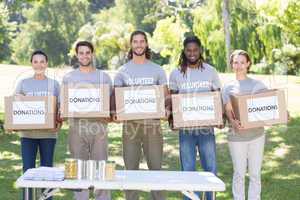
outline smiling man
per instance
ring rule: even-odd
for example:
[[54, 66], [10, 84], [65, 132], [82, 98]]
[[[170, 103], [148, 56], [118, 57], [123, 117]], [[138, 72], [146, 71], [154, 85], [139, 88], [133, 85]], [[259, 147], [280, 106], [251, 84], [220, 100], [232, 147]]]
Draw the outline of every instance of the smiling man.
[[[188, 36], [183, 43], [183, 49], [180, 56], [178, 68], [173, 70], [169, 79], [169, 87], [172, 94], [181, 93], [197, 93], [215, 91], [221, 89], [221, 83], [216, 69], [205, 62], [201, 52], [203, 52], [200, 40], [195, 36]], [[216, 149], [216, 144], [214, 132], [214, 127], [208, 127], [184, 128], [179, 129], [179, 139], [180, 159], [182, 171], [196, 171], [197, 150], [199, 153], [201, 166], [204, 170], [217, 174]], [[213, 200], [212, 193], [206, 193], [207, 197], [206, 200]], [[188, 200], [188, 197], [184, 197], [184, 200]]]
[[[123, 155], [125, 166], [127, 170], [138, 170], [142, 152], [144, 153], [149, 170], [160, 170], [162, 165], [163, 139], [160, 124], [160, 120], [135, 120], [133, 121], [125, 121], [123, 125]], [[122, 66], [116, 75], [114, 81], [114, 87], [134, 86], [155, 85], [167, 85], [167, 79], [164, 70], [158, 65], [150, 61], [151, 52], [149, 48], [146, 34], [142, 31], [136, 31], [131, 34], [130, 40], [131, 48], [128, 54], [128, 62]], [[138, 195], [137, 191], [126, 191], [126, 200], [138, 200]], [[162, 192], [152, 191], [151, 194], [151, 199], [156, 200], [160, 200], [165, 199]], [[113, 118], [116, 120], [115, 115]]]
[[[69, 121], [69, 148], [72, 158], [84, 160], [106, 160], [108, 155], [107, 144], [107, 123], [98, 119], [92, 119], [90, 118], [86, 119], [74, 118], [70, 118]], [[112, 84], [111, 80], [108, 74], [107, 74], [101, 70], [98, 70], [94, 67], [92, 62], [94, 54], [93, 55], [94, 50], [93, 46], [90, 42], [82, 41], [77, 43], [75, 48], [76, 54], [80, 67], [77, 69], [67, 74], [63, 79], [63, 84], [78, 84], [82, 83], [95, 84], [107, 84], [111, 86]], [[89, 190], [84, 190], [81, 192], [75, 192], [75, 200], [89, 200]], [[96, 200], [106, 200], [110, 199], [109, 195], [107, 191], [101, 191], [97, 190], [96, 193]]]

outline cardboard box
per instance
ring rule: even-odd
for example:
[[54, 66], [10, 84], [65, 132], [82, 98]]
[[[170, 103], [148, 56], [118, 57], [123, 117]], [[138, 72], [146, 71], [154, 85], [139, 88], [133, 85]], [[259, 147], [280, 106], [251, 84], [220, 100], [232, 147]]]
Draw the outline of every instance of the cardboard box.
[[266, 126], [283, 123], [287, 123], [287, 111], [284, 90], [269, 90], [255, 94], [241, 95], [235, 95], [231, 96], [231, 101], [233, 109], [236, 119], [240, 120], [241, 124], [244, 129]]
[[64, 118], [101, 118], [110, 117], [110, 98], [109, 85], [105, 84], [99, 85], [101, 84], [70, 84], [66, 85], [62, 85], [61, 90], [61, 116]]
[[128, 120], [151, 119], [158, 119], [166, 117], [165, 110], [165, 86], [159, 85], [155, 85], [151, 86], [141, 86], [125, 87], [121, 87], [115, 88], [116, 113], [118, 120]]
[[216, 91], [216, 92], [191, 93], [185, 94], [176, 94], [172, 95], [172, 102], [173, 124], [173, 128], [179, 128], [197, 127], [223, 125], [222, 116], [222, 105], [221, 101], [220, 92]]
[[17, 96], [13, 96], [5, 97], [5, 126], [4, 124], [5, 129], [14, 130], [23, 130], [46, 129], [54, 129], [56, 124], [56, 97], [52, 96], [23, 96], [19, 95]]

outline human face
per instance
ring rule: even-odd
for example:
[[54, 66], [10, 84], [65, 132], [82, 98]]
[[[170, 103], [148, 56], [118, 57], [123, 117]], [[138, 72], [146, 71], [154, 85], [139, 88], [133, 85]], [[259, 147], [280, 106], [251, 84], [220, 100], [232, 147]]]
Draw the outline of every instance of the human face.
[[48, 64], [48, 63], [44, 55], [40, 54], [37, 54], [33, 56], [32, 59], [31, 63], [34, 71], [36, 73], [34, 74], [40, 75], [44, 75], [45, 73], [46, 68], [47, 70]]
[[201, 52], [200, 48], [196, 43], [192, 42], [190, 43], [188, 43], [185, 48], [184, 51], [185, 57], [186, 55], [187, 60], [190, 65], [194, 65], [197, 64], [200, 58], [200, 52]]
[[235, 55], [232, 60], [232, 68], [234, 72], [238, 75], [246, 75], [248, 71], [249, 65], [250, 67], [250, 63], [244, 55]]
[[148, 44], [144, 36], [145, 35], [139, 34], [135, 35], [134, 35], [132, 39], [131, 46], [133, 54], [137, 56], [141, 56], [145, 55], [145, 54]]
[[80, 66], [86, 67], [90, 66], [92, 61], [93, 55], [91, 49], [87, 46], [79, 46], [78, 49], [76, 56], [77, 56], [79, 64], [80, 64]]

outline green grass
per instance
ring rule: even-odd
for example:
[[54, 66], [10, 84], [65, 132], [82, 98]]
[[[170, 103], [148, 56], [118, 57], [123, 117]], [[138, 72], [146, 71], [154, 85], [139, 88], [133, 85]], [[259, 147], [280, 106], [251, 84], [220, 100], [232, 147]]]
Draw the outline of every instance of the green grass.
[[[262, 200], [274, 200], [299, 199], [300, 193], [300, 117], [296, 117], [291, 120], [288, 126], [278, 126], [268, 129], [265, 151], [264, 163], [262, 173]], [[20, 146], [19, 137], [15, 134], [4, 134], [2, 130], [0, 134], [0, 199], [11, 200], [20, 199], [21, 195], [21, 191], [15, 187], [15, 181], [21, 175], [22, 167], [20, 152]], [[227, 142], [224, 133], [220, 132], [217, 135], [218, 170], [220, 178], [226, 183], [226, 191], [217, 194], [218, 199], [228, 200], [232, 199], [231, 190], [232, 166], [231, 159], [228, 150]], [[163, 124], [164, 140], [164, 151], [163, 170], [180, 170], [178, 155], [178, 137], [177, 133], [171, 132], [168, 128], [166, 123]], [[110, 159], [116, 161], [118, 170], [123, 168], [121, 133], [121, 124], [113, 124], [109, 126], [109, 151]], [[67, 130], [65, 125], [59, 135], [55, 155], [55, 166], [62, 166], [65, 160], [69, 155], [67, 148]], [[68, 199], [72, 199], [72, 191], [61, 190], [55, 197], [56, 200]], [[178, 200], [182, 197], [180, 193], [168, 192], [168, 200]], [[113, 200], [119, 200], [124, 199], [124, 195], [122, 191], [113, 191]], [[150, 199], [148, 193], [142, 192], [142, 199]], [[145, 168], [145, 161], [140, 167]], [[0, 114], [0, 119], [3, 119], [3, 114]]]

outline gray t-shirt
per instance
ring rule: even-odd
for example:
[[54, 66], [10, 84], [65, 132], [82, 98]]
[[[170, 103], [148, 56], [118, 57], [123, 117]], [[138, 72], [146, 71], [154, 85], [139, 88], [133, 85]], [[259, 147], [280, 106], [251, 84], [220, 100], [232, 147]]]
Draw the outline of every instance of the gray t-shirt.
[[[38, 80], [31, 77], [32, 78], [27, 78], [20, 81], [17, 86], [15, 92], [15, 94], [20, 94], [26, 96], [56, 96], [57, 98], [57, 104], [59, 104], [59, 84], [56, 80], [48, 78], [47, 78], [43, 80]], [[45, 131], [41, 132], [41, 130], [28, 130], [24, 131], [20, 131], [20, 135], [21, 137], [32, 138], [55, 138], [57, 137], [57, 133], [49, 132]]]
[[108, 84], [110, 88], [110, 92], [111, 92], [112, 82], [110, 77], [108, 74], [101, 70], [96, 69], [95, 71], [88, 73], [81, 72], [79, 68], [66, 74], [63, 78], [63, 84], [74, 84], [78, 83], [97, 84]]
[[178, 93], [193, 93], [206, 92], [218, 90], [221, 88], [221, 83], [217, 72], [214, 67], [213, 67], [206, 63], [203, 63], [203, 68], [190, 68], [188, 67], [185, 74], [184, 74], [178, 69], [174, 69], [170, 75], [169, 82], [169, 86], [170, 90], [178, 91]]
[[[112, 87], [112, 82], [110, 76], [105, 72], [101, 70], [95, 69], [97, 70], [87, 73], [81, 72], [79, 68], [77, 69], [72, 71], [66, 74], [63, 78], [63, 84], [76, 84], [80, 83], [95, 84], [108, 84], [110, 89], [110, 93], [111, 95]], [[85, 123], [87, 126], [95, 124], [95, 123], [99, 125], [99, 127], [104, 127], [104, 129], [99, 129], [97, 130], [102, 130], [106, 129], [107, 123], [100, 122], [99, 119], [95, 119], [89, 118], [88, 119], [84, 119]], [[70, 126], [77, 126], [81, 123], [81, 119], [77, 118], [70, 118], [69, 121]], [[87, 130], [91, 132], [89, 133], [91, 134], [98, 134], [91, 128], [84, 129], [82, 126], [82, 130]], [[88, 133], [86, 133], [86, 134], [90, 134]]]
[[[169, 87], [170, 89], [179, 93], [196, 93], [213, 91], [220, 90], [221, 86], [221, 83], [217, 72], [214, 67], [204, 62], [202, 68], [190, 68], [188, 67], [185, 74], [184, 74], [179, 70], [181, 69], [174, 69], [170, 75], [169, 82]], [[186, 130], [199, 129], [206, 130], [210, 129], [209, 133], [213, 131], [213, 127], [207, 128], [196, 127], [194, 128], [183, 128]]]
[[163, 69], [158, 65], [148, 60], [143, 64], [135, 64], [132, 60], [122, 66], [116, 75], [114, 79], [114, 86], [117, 87], [135, 86], [148, 85], [165, 85], [167, 84], [167, 80], [166, 75]]
[[[223, 105], [227, 104], [230, 100], [230, 96], [234, 94], [253, 94], [263, 90], [266, 90], [267, 88], [261, 81], [250, 78], [247, 78], [243, 80], [235, 80], [230, 82], [225, 85], [222, 91]], [[259, 137], [263, 135], [264, 133], [264, 127], [259, 127], [261, 128], [253, 128], [245, 130], [240, 131], [240, 133], [235, 133], [233, 128], [229, 128], [228, 139], [230, 141], [249, 141]]]
[[[119, 70], [114, 79], [114, 86], [117, 87], [136, 86], [157, 85], [167, 85], [167, 80], [165, 72], [162, 68], [162, 67], [148, 60], [143, 64], [136, 64], [131, 60], [122, 66]], [[140, 123], [151, 125], [158, 124], [160, 120], [152, 119], [146, 120], [134, 120], [131, 122]]]

